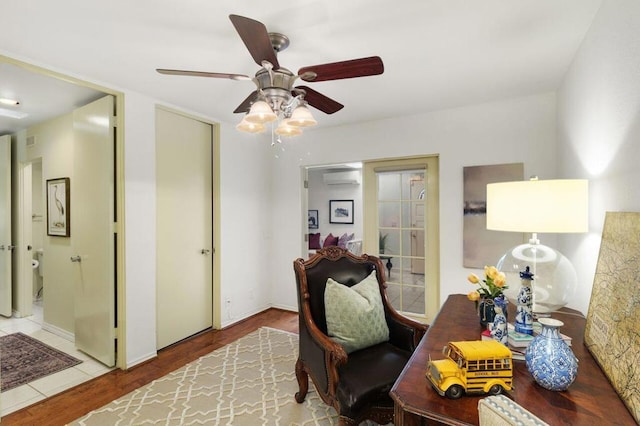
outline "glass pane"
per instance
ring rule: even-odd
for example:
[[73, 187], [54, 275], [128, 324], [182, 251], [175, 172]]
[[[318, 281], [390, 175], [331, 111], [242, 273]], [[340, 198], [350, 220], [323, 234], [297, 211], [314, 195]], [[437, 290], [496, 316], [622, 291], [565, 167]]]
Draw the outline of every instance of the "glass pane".
[[[404, 200], [419, 199], [419, 195], [424, 187], [424, 171], [407, 171], [403, 172], [402, 199]], [[412, 190], [412, 186], [417, 187]]]
[[378, 173], [378, 200], [396, 200], [400, 199], [401, 193], [401, 188], [400, 181], [401, 177], [400, 174], [393, 172], [395, 173]]
[[402, 227], [405, 228], [413, 226], [412, 223], [411, 219], [412, 211], [412, 202], [408, 201], [403, 201], [402, 204]]
[[379, 227], [396, 227], [400, 226], [400, 203], [394, 202], [379, 202], [378, 205]]
[[392, 283], [388, 283], [387, 292], [387, 296], [392, 306], [397, 310], [401, 310], [400, 301], [401, 290], [401, 286]]
[[402, 297], [403, 311], [406, 312], [423, 314], [425, 311], [425, 292], [424, 287], [410, 286], [402, 286]]
[[380, 231], [380, 243], [384, 243], [384, 249], [380, 245], [380, 253], [389, 254], [393, 254], [397, 255], [400, 254], [400, 230], [388, 229], [390, 230], [385, 229]]
[[425, 274], [423, 273], [413, 272], [419, 270], [421, 267], [423, 271], [425, 267], [423, 259], [414, 259], [410, 261], [408, 266], [407, 273], [404, 274], [404, 279], [407, 284], [419, 286], [424, 288], [425, 282]]
[[418, 257], [425, 257], [425, 232], [422, 230], [402, 230], [403, 238], [403, 253], [405, 256]]
[[381, 256], [382, 261], [386, 269], [387, 276], [387, 280], [396, 283], [401, 283], [401, 261], [399, 257], [395, 257], [387, 255], [383, 255], [385, 256]]

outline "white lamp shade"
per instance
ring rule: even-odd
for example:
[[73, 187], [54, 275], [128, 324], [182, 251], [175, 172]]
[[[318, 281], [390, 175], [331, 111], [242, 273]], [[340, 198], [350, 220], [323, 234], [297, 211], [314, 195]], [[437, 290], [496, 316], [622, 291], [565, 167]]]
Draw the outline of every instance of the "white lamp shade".
[[288, 119], [284, 119], [275, 130], [275, 133], [279, 135], [292, 137], [297, 136], [302, 134], [302, 130], [298, 127], [290, 125]]
[[277, 115], [273, 111], [269, 105], [264, 101], [258, 101], [253, 103], [248, 114], [245, 116], [245, 120], [254, 123], [258, 123], [262, 124], [275, 121], [277, 119]]
[[289, 120], [288, 119], [288, 124], [292, 126], [307, 127], [318, 125], [316, 121], [307, 107], [303, 105], [299, 105], [293, 112]]
[[237, 130], [249, 133], [259, 133], [264, 131], [265, 130], [265, 126], [263, 124], [259, 123], [254, 123], [247, 121], [245, 116], [240, 123], [235, 126]]
[[534, 233], [579, 233], [588, 231], [588, 181], [579, 179], [568, 179], [564, 180], [535, 180], [487, 184], [487, 217], [486, 228], [492, 230]]

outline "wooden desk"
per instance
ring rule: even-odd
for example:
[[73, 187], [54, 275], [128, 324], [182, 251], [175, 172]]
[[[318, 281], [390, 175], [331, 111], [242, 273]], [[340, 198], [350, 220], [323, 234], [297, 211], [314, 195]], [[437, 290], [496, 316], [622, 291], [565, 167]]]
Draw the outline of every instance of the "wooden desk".
[[[448, 341], [463, 340], [478, 340], [482, 329], [472, 303], [463, 295], [453, 295], [448, 298], [391, 390], [390, 394], [395, 403], [395, 426], [427, 424], [478, 425], [478, 400], [485, 396], [464, 396], [456, 401], [436, 394], [425, 374], [429, 354], [435, 359], [443, 358], [441, 351]], [[583, 343], [585, 320], [577, 311], [564, 309], [551, 316], [564, 322], [561, 332], [572, 337], [572, 349], [579, 360], [578, 374], [576, 380], [566, 392], [549, 391], [537, 385], [527, 369], [524, 361], [514, 361], [514, 390], [505, 395], [551, 425], [580, 425], [595, 424], [636, 425], [635, 421], [610, 384]], [[515, 307], [509, 306], [509, 320], [515, 319]]]

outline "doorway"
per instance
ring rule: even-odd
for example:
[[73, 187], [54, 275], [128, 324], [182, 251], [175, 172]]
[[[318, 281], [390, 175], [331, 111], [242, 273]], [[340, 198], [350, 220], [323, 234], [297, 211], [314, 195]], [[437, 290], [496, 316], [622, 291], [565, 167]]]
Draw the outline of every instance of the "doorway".
[[[307, 224], [304, 233], [306, 237], [304, 241], [303, 256], [314, 254], [316, 250], [322, 248], [328, 237], [337, 237], [337, 244], [357, 254], [361, 253], [363, 234], [362, 196], [362, 163], [340, 163], [306, 167], [302, 170], [305, 183], [304, 212]], [[346, 216], [336, 217], [335, 208], [346, 208]]]
[[[109, 234], [111, 260], [103, 262], [109, 267], [111, 278], [110, 291], [116, 295], [116, 285], [120, 286], [117, 295], [124, 298], [124, 237], [122, 225], [117, 219], [123, 216], [124, 209], [123, 196], [123, 115], [123, 94], [6, 57], [0, 56], [0, 66], [8, 80], [2, 83], [16, 86], [29, 102], [24, 102], [24, 108], [38, 102], [38, 96], [44, 96], [46, 105], [51, 107], [46, 116], [36, 123], [32, 119], [20, 128], [6, 128], [11, 131], [13, 172], [12, 179], [12, 197], [14, 206], [12, 224], [14, 246], [12, 283], [14, 316], [29, 318], [33, 316], [33, 301], [45, 293], [37, 279], [32, 264], [37, 249], [44, 245], [34, 241], [32, 233], [34, 226], [46, 227], [46, 213], [35, 205], [40, 211], [32, 211], [32, 178], [42, 164], [43, 156], [35, 153], [49, 138], [34, 136], [31, 132], [49, 122], [56, 122], [52, 126], [62, 130], [62, 140], [68, 144], [55, 151], [57, 160], [48, 163], [49, 169], [38, 179], [43, 188], [47, 177], [73, 177], [73, 159], [69, 154], [73, 152], [73, 123], [72, 112], [67, 103], [71, 98], [83, 106], [107, 95], [114, 101], [107, 108], [103, 119], [94, 118], [98, 127], [110, 128], [109, 156], [102, 159], [110, 171], [110, 191], [98, 190], [94, 192], [108, 198], [110, 203], [117, 207], [110, 211], [108, 223], [96, 224], [95, 228]], [[49, 290], [49, 307], [55, 307], [49, 312], [75, 312], [75, 296], [71, 290], [73, 279], [65, 280], [63, 291]], [[73, 246], [69, 237], [44, 237], [51, 240], [50, 267], [70, 264]], [[69, 341], [75, 339], [74, 317], [63, 316], [57, 318], [43, 319], [41, 328], [47, 329]], [[115, 345], [111, 337], [108, 345], [115, 359], [116, 345], [119, 356], [118, 367], [125, 367], [125, 339], [118, 339]], [[107, 324], [112, 333], [124, 333], [124, 321], [120, 321], [120, 327], [116, 330], [116, 322], [113, 318]], [[72, 205], [80, 201], [79, 189], [71, 199]], [[33, 87], [43, 91], [41, 95], [31, 89], [28, 96], [26, 91]], [[109, 308], [116, 318], [114, 301]], [[80, 227], [76, 227], [73, 236], [79, 236]], [[77, 223], [70, 221], [72, 231]], [[98, 257], [91, 255], [93, 261], [97, 263]], [[72, 187], [79, 180], [70, 180]], [[86, 262], [81, 273], [89, 266]], [[125, 315], [122, 309], [117, 316]], [[64, 97], [60, 91], [68, 91]], [[44, 117], [34, 113], [32, 117]], [[107, 361], [107, 365], [113, 365], [113, 361]], [[76, 214], [81, 214], [82, 210], [76, 210]], [[69, 166], [58, 167], [63, 163]]]

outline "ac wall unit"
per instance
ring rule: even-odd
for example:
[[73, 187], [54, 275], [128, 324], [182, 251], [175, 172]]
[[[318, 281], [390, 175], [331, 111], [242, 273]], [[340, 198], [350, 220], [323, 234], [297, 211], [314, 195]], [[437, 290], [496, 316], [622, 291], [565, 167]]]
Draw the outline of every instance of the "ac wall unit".
[[328, 185], [347, 184], [360, 184], [360, 171], [346, 171], [344, 172], [339, 172], [325, 173], [323, 176], [324, 183]]

